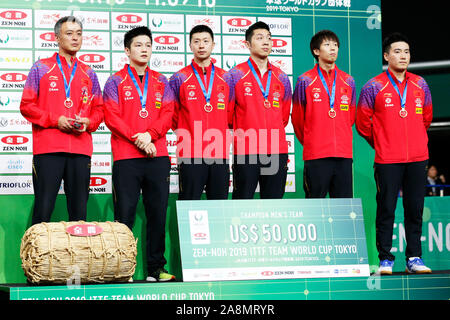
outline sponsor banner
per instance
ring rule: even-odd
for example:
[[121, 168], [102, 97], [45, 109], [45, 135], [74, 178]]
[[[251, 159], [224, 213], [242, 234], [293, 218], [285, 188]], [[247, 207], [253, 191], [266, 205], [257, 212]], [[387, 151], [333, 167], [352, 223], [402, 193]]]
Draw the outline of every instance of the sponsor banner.
[[147, 15], [142, 13], [119, 12], [112, 12], [111, 15], [112, 26], [112, 30], [129, 30], [134, 28], [138, 26], [147, 26]]
[[25, 82], [27, 79], [28, 71], [10, 71], [0, 70], [0, 89], [13, 90], [22, 90], [25, 86]]
[[77, 55], [78, 59], [89, 66], [95, 71], [109, 71], [110, 69], [110, 54], [106, 52], [89, 52], [81, 51], [77, 53]]
[[51, 30], [35, 30], [35, 48], [39, 50], [40, 49], [51, 49], [55, 51], [58, 51], [58, 45], [56, 41], [54, 32]]
[[[203, 279], [201, 280], [189, 280], [192, 281], [218, 281], [249, 280], [282, 279], [305, 278], [315, 278], [356, 277], [368, 276], [368, 266], [357, 264], [352, 265], [342, 265], [306, 266], [298, 266], [286, 267], [280, 266], [268, 268], [264, 267], [238, 268], [231, 268], [189, 269], [183, 270], [183, 280], [187, 277], [190, 279]], [[204, 252], [207, 254], [228, 254], [226, 251], [220, 252], [213, 252], [213, 248], [210, 252]], [[298, 262], [302, 260], [302, 257], [297, 257]], [[232, 254], [232, 250], [230, 250], [230, 254]]]
[[271, 54], [274, 55], [292, 55], [292, 38], [283, 37], [285, 38], [280, 37], [272, 36], [272, 49]]
[[170, 193], [178, 193], [179, 191], [179, 181], [178, 174], [171, 174], [170, 177]]
[[91, 175], [96, 174], [112, 173], [112, 158], [110, 154], [105, 155], [101, 154], [93, 154], [91, 158]]
[[124, 52], [124, 36], [126, 32], [111, 32], [111, 50], [115, 51], [119, 51]]
[[296, 192], [295, 178], [295, 174], [288, 174], [287, 177], [285, 191], [287, 193], [292, 193]]
[[4, 92], [0, 92], [0, 111], [19, 111], [22, 94], [22, 92], [21, 91], [17, 92], [12, 92], [2, 91]]
[[178, 71], [185, 66], [185, 54], [152, 54], [150, 62], [150, 68], [156, 71], [161, 72], [165, 72], [174, 73]]
[[32, 170], [32, 159], [33, 155], [16, 155], [12, 156], [8, 154], [0, 154], [0, 174], [31, 174]]
[[99, 175], [91, 174], [90, 181], [90, 187], [89, 189], [90, 193], [101, 194], [108, 194], [112, 193], [112, 176], [110, 175]]
[[279, 68], [284, 72], [289, 75], [292, 75], [293, 71], [293, 66], [292, 57], [287, 57], [275, 56], [271, 56], [273, 57], [269, 57], [269, 61], [274, 65]]
[[6, 132], [10, 131], [19, 132], [25, 132], [23, 131], [31, 132], [32, 127], [31, 122], [30, 122], [23, 117], [20, 113], [6, 113], [6, 112], [0, 114], [0, 132]]
[[6, 50], [2, 50], [0, 53], [0, 68], [7, 69], [30, 69], [33, 63], [32, 55], [32, 51]]
[[222, 16], [222, 22], [223, 34], [238, 34], [242, 37], [244, 37], [245, 33], [249, 26], [256, 22], [256, 18], [254, 17], [250, 17]]
[[288, 157], [288, 164], [287, 162], [288, 169], [288, 173], [295, 173], [295, 155], [293, 154], [289, 154]]
[[186, 15], [186, 32], [190, 32], [191, 29], [196, 25], [205, 25], [209, 26], [212, 30], [214, 34], [219, 33], [221, 33], [221, 29], [220, 16], [195, 15]]
[[152, 48], [153, 52], [171, 52], [184, 53], [185, 49], [184, 43], [185, 41], [185, 36], [181, 34], [153, 34], [153, 43]]
[[222, 56], [223, 60], [223, 69], [227, 70], [227, 71], [231, 69], [237, 65], [241, 63], [246, 62], [249, 58], [249, 56], [247, 54], [246, 56], [242, 55], [227, 55], [225, 54]]
[[109, 12], [93, 11], [76, 11], [72, 14], [76, 17], [82, 22], [84, 30], [110, 30], [110, 23]]
[[108, 32], [100, 32], [94, 31], [96, 32], [88, 31], [83, 31], [83, 42], [82, 44], [83, 50], [90, 51], [96, 51], [94, 52], [103, 51], [109, 51], [110, 49], [110, 33]]
[[0, 8], [0, 27], [24, 28], [32, 28], [32, 9], [12, 9]]
[[177, 218], [179, 231], [181, 255], [184, 281], [197, 281], [275, 279], [314, 277], [338, 277], [370, 276], [361, 199], [284, 199], [282, 200], [221, 200], [199, 201], [177, 201]]
[[34, 13], [34, 27], [37, 28], [45, 28], [53, 30], [56, 23], [60, 18], [71, 15], [71, 11], [67, 10], [35, 10]]
[[110, 145], [111, 135], [109, 134], [100, 134], [94, 133], [92, 134], [93, 148], [93, 152], [96, 153], [104, 153], [111, 152], [111, 143]]
[[27, 153], [32, 152], [32, 134], [0, 134], [0, 152], [5, 153], [13, 153], [22, 152]]
[[286, 135], [286, 140], [288, 144], [288, 153], [295, 153], [295, 135]]
[[99, 126], [97, 130], [95, 131], [98, 133], [111, 133], [111, 132], [104, 122], [102, 122]]
[[172, 133], [168, 133], [167, 135], [166, 133], [166, 144], [168, 152], [171, 155], [175, 155], [176, 153], [177, 139], [176, 135]]
[[223, 38], [223, 53], [226, 54], [244, 54], [249, 55], [249, 50], [246, 46], [246, 42], [244, 37], [241, 35], [237, 36], [230, 36], [224, 35]]
[[[184, 14], [152, 14], [150, 13], [148, 17], [148, 25], [153, 32], [180, 32], [180, 33], [184, 32]], [[190, 29], [186, 31], [187, 33]]]
[[118, 71], [122, 69], [125, 65], [129, 63], [129, 60], [124, 51], [122, 49], [122, 52], [112, 52], [112, 71], [113, 73]]
[[22, 176], [13, 176], [9, 175], [7, 176], [0, 176], [0, 195], [5, 195], [28, 194], [34, 194], [33, 188], [32, 175]]
[[260, 17], [259, 16], [258, 21], [263, 21], [268, 24], [271, 31], [272, 36], [292, 36], [292, 27], [291, 18], [284, 18], [264, 17]]
[[30, 49], [33, 47], [32, 30], [26, 30], [4, 29], [0, 29], [0, 48], [11, 48]]
[[49, 57], [53, 56], [53, 55], [57, 50], [53, 49], [55, 50], [49, 51], [35, 51], [35, 62], [41, 59], [49, 58]]

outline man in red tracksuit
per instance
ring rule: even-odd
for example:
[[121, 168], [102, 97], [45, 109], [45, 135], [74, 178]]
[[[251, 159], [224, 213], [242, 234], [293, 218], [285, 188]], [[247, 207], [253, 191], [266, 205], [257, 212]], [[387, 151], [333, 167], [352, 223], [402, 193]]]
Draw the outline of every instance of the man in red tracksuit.
[[172, 126], [177, 135], [177, 154], [179, 173], [179, 200], [199, 200], [205, 188], [207, 199], [227, 199], [228, 195], [230, 174], [229, 169], [229, 156], [231, 140], [228, 124], [232, 114], [232, 105], [229, 101], [229, 87], [223, 78], [224, 70], [215, 66], [210, 56], [214, 46], [214, 36], [212, 31], [207, 25], [197, 25], [190, 31], [190, 47], [195, 56], [190, 64], [173, 75], [169, 82], [175, 98], [175, 111]]
[[379, 254], [380, 263], [379, 274], [391, 274], [394, 262], [394, 257], [391, 252], [394, 219], [399, 189], [403, 191], [404, 220], [407, 245], [406, 250], [406, 271], [412, 273], [431, 273], [430, 269], [424, 265], [421, 256], [422, 217], [424, 206], [426, 171], [428, 156], [428, 141], [427, 130], [432, 120], [432, 102], [429, 87], [423, 78], [407, 71], [410, 60], [410, 50], [408, 41], [403, 35], [396, 33], [386, 37], [383, 42], [384, 59], [388, 62], [388, 70], [368, 81], [362, 89], [359, 100], [357, 113], [356, 126], [358, 132], [375, 150], [374, 174], [377, 187], [376, 243]]
[[32, 224], [50, 221], [56, 198], [61, 185], [61, 181], [64, 180], [64, 189], [67, 199], [67, 208], [70, 221], [86, 220], [90, 180], [90, 164], [93, 147], [91, 133], [96, 130], [103, 119], [102, 100], [101, 90], [96, 75], [92, 69], [76, 58], [76, 53], [80, 50], [82, 42], [82, 23], [72, 15], [58, 20], [54, 27], [56, 40], [60, 50], [49, 58], [42, 59], [36, 62], [31, 69], [27, 78], [21, 101], [20, 110], [23, 116], [32, 123], [33, 143], [33, 185], [35, 197], [32, 220]]
[[353, 198], [352, 177], [352, 128], [356, 115], [354, 78], [337, 68], [336, 63], [339, 47], [339, 40], [336, 34], [329, 30], [321, 30], [313, 36], [310, 43], [311, 52], [318, 62], [315, 67], [299, 77], [294, 91], [292, 121], [295, 133], [298, 139], [303, 146], [304, 172], [304, 179], [303, 184], [306, 198], [324, 198], [329, 193], [331, 198]]
[[104, 103], [105, 123], [112, 132], [111, 139], [113, 158], [113, 181], [114, 215], [116, 220], [125, 224], [132, 230], [134, 224], [137, 204], [142, 190], [143, 201], [147, 219], [146, 226], [146, 247], [148, 276], [146, 281], [169, 281], [175, 278], [164, 269], [166, 262], [164, 255], [165, 249], [165, 227], [169, 193], [170, 175], [170, 163], [166, 143], [166, 134], [171, 125], [173, 112], [173, 97], [167, 79], [159, 73], [150, 69], [148, 65], [152, 51], [152, 35], [148, 27], [137, 27], [127, 32], [124, 37], [125, 52], [131, 61], [108, 79], [104, 89]]
[[250, 26], [245, 33], [246, 45], [250, 52], [249, 60], [236, 66], [226, 73], [224, 77], [230, 88], [230, 98], [235, 100], [233, 119], [234, 140], [233, 179], [233, 199], [252, 199], [259, 181], [261, 198], [282, 198], [284, 194], [287, 175], [288, 145], [286, 140], [285, 127], [288, 123], [289, 119], [292, 96], [291, 86], [287, 75], [281, 70], [270, 63], [268, 58], [272, 48], [272, 40], [269, 26], [265, 22], [259, 21]]

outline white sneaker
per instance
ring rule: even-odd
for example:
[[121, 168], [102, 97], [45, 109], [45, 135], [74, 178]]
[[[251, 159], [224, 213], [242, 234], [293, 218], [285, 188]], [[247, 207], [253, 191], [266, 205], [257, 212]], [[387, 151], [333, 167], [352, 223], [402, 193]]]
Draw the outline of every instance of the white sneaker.
[[420, 274], [427, 273], [432, 273], [431, 269], [425, 266], [422, 259], [419, 257], [410, 257], [407, 262], [406, 267], [406, 272], [411, 273], [416, 273]]

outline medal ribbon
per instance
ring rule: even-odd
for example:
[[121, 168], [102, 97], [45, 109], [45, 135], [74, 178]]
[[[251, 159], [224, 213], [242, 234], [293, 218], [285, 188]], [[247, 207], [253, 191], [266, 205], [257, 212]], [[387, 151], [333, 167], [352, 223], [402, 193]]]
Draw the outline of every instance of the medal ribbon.
[[271, 69], [270, 71], [269, 69], [268, 77], [265, 90], [264, 89], [262, 83], [251, 62], [250, 59], [247, 62], [252, 72], [254, 77], [256, 80], [265, 99], [266, 100], [268, 99], [270, 88], [272, 73]]
[[62, 74], [64, 82], [65, 91], [66, 97], [66, 99], [70, 99], [70, 89], [71, 83], [74, 77], [77, 66], [77, 61], [75, 61], [74, 66], [73, 64], [71, 75], [69, 81], [69, 83], [67, 83], [67, 78], [66, 80], [65, 74], [63, 70], [61, 61], [58, 53], [56, 56], [56, 58], [59, 69]]
[[207, 103], [208, 105], [210, 102], [210, 100], [213, 86], [214, 80], [215, 71], [214, 64], [212, 64], [212, 66], [209, 84], [208, 87], [208, 91], [206, 91], [206, 89], [200, 77], [198, 72], [195, 68], [193, 64], [191, 62], [191, 67], [193, 71], [202, 90], [204, 96]]
[[324, 87], [328, 95], [330, 102], [330, 109], [333, 110], [334, 108], [335, 98], [336, 80], [337, 74], [337, 70], [335, 70], [334, 80], [333, 82], [331, 96], [330, 94], [328, 86], [322, 73], [320, 69], [319, 65], [317, 65], [317, 68], [319, 76]]
[[144, 87], [144, 94], [140, 89], [140, 87], [129, 65], [128, 66], [128, 73], [134, 84], [134, 85], [138, 92], [140, 98], [142, 110], [145, 110], [146, 106], [147, 92], [148, 86], [148, 82], [149, 76], [148, 71], [146, 71]]
[[386, 72], [389, 80], [398, 94], [401, 100], [401, 108], [404, 109], [405, 109], [407, 92], [407, 82], [406, 80], [405, 87], [405, 88], [402, 96], [398, 87], [396, 83], [388, 71], [387, 69]]

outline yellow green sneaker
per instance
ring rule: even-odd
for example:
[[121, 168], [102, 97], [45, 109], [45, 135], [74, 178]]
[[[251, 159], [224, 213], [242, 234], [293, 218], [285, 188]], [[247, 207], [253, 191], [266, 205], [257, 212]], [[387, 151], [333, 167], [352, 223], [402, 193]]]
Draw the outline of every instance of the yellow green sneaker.
[[171, 281], [175, 280], [175, 276], [168, 273], [168, 271], [163, 268], [158, 268], [158, 269], [150, 273], [146, 279], [146, 281], [153, 282], [162, 282]]

